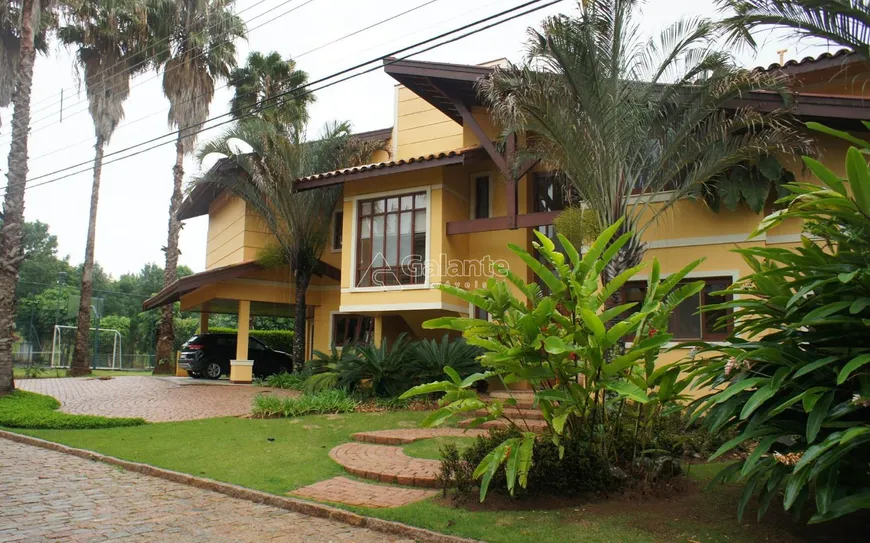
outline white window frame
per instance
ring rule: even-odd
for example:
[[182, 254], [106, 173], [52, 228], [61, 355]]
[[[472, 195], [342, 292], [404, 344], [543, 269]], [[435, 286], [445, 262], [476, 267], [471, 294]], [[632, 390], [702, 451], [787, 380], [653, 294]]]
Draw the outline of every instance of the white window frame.
[[[430, 251], [432, 227], [432, 185], [426, 185], [373, 193], [359, 194], [350, 198], [353, 207], [352, 216], [353, 221], [351, 235], [352, 242], [351, 249], [351, 283], [348, 291], [353, 293], [360, 292], [375, 292], [431, 289], [429, 264], [430, 258]], [[424, 269], [425, 276], [423, 284], [386, 286], [357, 287], [357, 268], [356, 261], [358, 241], [357, 231], [359, 220], [359, 201], [386, 197], [408, 195], [425, 191], [427, 199], [427, 218], [425, 242]]]

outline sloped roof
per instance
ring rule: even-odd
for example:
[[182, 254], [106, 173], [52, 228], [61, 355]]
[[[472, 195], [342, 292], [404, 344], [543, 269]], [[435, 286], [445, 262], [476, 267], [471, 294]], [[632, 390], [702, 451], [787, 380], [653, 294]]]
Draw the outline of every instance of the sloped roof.
[[864, 61], [867, 60], [848, 49], [841, 49], [833, 53], [825, 52], [815, 57], [809, 56], [803, 58], [799, 60], [793, 59], [787, 61], [781, 64], [777, 63], [773, 63], [766, 67], [760, 66], [753, 69], [753, 71], [767, 72], [780, 70], [792, 74], [825, 69], [830, 67]]
[[479, 146], [473, 146], [440, 153], [392, 161], [375, 163], [325, 172], [295, 180], [294, 185], [297, 190], [306, 190], [363, 178], [414, 170], [463, 163], [471, 157], [483, 156], [483, 149]]

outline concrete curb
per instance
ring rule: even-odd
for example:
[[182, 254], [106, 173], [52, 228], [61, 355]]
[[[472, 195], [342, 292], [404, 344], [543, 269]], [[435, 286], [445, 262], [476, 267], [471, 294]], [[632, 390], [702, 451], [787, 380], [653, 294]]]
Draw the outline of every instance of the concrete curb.
[[194, 487], [219, 493], [232, 497], [287, 510], [310, 516], [328, 519], [359, 527], [429, 543], [481, 543], [477, 540], [444, 534], [395, 522], [365, 516], [334, 507], [292, 498], [275, 495], [231, 484], [156, 467], [146, 464], [124, 460], [83, 449], [73, 448], [57, 443], [21, 434], [0, 430], [0, 437], [14, 442], [43, 448], [86, 459], [120, 467], [126, 470]]

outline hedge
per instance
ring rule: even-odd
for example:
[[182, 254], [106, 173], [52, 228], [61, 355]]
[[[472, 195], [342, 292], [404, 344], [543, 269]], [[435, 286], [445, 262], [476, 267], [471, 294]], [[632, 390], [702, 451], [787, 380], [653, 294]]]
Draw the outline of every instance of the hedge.
[[[260, 340], [272, 349], [288, 353], [292, 352], [294, 332], [291, 330], [251, 330], [249, 335]], [[223, 333], [236, 334], [238, 329], [214, 327], [209, 329], [209, 333]]]

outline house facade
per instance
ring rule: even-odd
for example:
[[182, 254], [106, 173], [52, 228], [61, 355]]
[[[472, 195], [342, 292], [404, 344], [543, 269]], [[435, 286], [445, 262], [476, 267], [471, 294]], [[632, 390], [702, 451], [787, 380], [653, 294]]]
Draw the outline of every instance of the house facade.
[[[392, 153], [374, 157], [374, 164], [313, 175], [296, 181], [296, 190], [311, 190], [340, 184], [344, 199], [334, 213], [331, 240], [308, 292], [308, 353], [359, 341], [390, 341], [403, 332], [418, 338], [440, 337], [444, 331], [422, 329], [424, 321], [443, 315], [468, 315], [485, 318], [485, 314], [437, 288], [443, 282], [475, 289], [496, 273], [496, 264], [505, 266], [529, 282], [535, 276], [507, 246], [511, 243], [532, 250], [535, 229], [553, 237], [553, 220], [567, 203], [554, 176], [535, 161], [511, 169], [512, 154], [522, 143], [509, 139], [498, 146], [499, 128], [493, 125], [475, 90], [475, 82], [493, 71], [491, 65], [474, 66], [403, 60], [387, 60], [383, 70], [396, 80], [394, 127], [358, 135], [363, 138], [389, 140]], [[206, 271], [177, 281], [144, 303], [145, 310], [178, 301], [183, 311], [200, 311], [203, 331], [207, 331], [209, 313], [239, 314], [238, 353], [230, 374], [233, 381], [251, 381], [250, 359], [257, 355], [248, 351], [248, 322], [253, 315], [291, 316], [294, 297], [291, 269], [263, 269], [256, 261], [258, 252], [271, 243], [272, 236], [261, 220], [238, 197], [199, 184], [181, 206], [180, 219], [209, 215]], [[702, 200], [684, 199], [665, 212], [643, 236], [648, 248], [645, 259], [658, 258], [665, 275], [704, 255], [706, 259], [689, 277], [707, 282], [704, 291], [678, 309], [669, 327], [679, 340], [721, 340], [725, 335], [711, 326], [715, 316], [695, 314], [699, 305], [716, 301], [711, 294], [751, 271], [732, 249], [749, 245], [791, 247], [800, 242], [800, 224], [786, 224], [748, 243], [747, 238], [762, 216], [745, 207], [714, 212]], [[817, 121], [842, 130], [864, 132], [861, 120], [870, 118], [870, 90], [866, 89], [868, 64], [844, 52], [763, 68], [783, 71], [791, 77], [797, 94], [794, 112], [802, 121]], [[847, 146], [840, 140], [819, 134], [816, 138], [822, 161], [841, 175]], [[741, 99], [764, 112], [783, 107], [779, 95], [754, 93]], [[784, 165], [800, 180], [812, 180], [796, 159]], [[643, 296], [643, 281], [627, 284], [625, 297]], [[663, 355], [663, 362], [680, 358], [685, 354], [677, 351]]]

